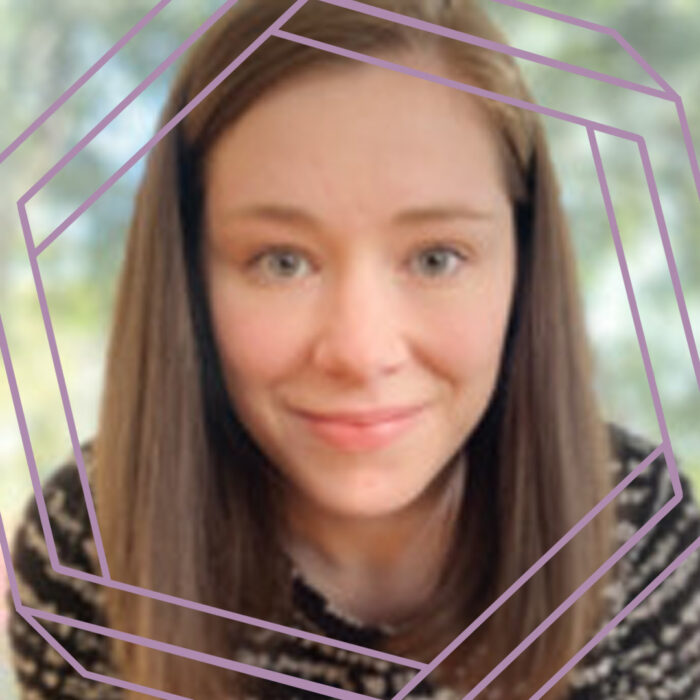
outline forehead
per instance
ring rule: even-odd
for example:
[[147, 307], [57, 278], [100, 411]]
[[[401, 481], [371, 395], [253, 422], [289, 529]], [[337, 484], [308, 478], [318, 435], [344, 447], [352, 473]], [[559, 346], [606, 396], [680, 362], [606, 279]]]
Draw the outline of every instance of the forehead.
[[348, 66], [327, 68], [299, 76], [266, 92], [220, 137], [208, 154], [205, 172], [208, 207], [216, 209], [219, 203], [260, 198], [298, 202], [314, 208], [351, 207], [378, 214], [386, 208], [407, 207], [421, 200], [457, 199], [486, 208], [501, 203], [506, 195], [497, 132], [490, 119], [485, 100], [426, 80], [377, 67], [348, 62]]

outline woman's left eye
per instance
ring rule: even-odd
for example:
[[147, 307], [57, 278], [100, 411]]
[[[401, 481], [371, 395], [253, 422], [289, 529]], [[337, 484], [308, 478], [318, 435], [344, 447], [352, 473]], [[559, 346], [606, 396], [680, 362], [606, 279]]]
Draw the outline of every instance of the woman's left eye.
[[305, 261], [308, 265], [308, 259], [301, 253], [293, 248], [284, 248], [272, 247], [264, 250], [253, 258], [248, 264], [253, 267], [265, 266], [266, 272], [274, 277], [290, 279], [296, 277], [300, 268], [299, 261]]
[[417, 257], [418, 260], [424, 262], [423, 268], [428, 270], [427, 276], [432, 277], [454, 274], [459, 267], [466, 261], [466, 256], [459, 251], [451, 247], [441, 246], [435, 246], [422, 250]]

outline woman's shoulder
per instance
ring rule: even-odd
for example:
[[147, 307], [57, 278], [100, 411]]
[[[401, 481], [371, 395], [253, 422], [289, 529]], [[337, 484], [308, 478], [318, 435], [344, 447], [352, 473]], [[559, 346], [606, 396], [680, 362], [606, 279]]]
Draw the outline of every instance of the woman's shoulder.
[[[648, 462], [629, 482], [617, 498], [618, 541], [621, 545], [648, 523], [675, 496], [672, 473], [665, 451], [659, 449], [659, 445], [619, 425], [610, 425], [610, 431], [613, 456], [614, 481], [616, 485], [629, 477], [644, 461]], [[631, 558], [636, 560], [641, 556], [647, 556], [663, 542], [666, 548], [666, 559], [672, 552], [672, 539], [675, 549], [684, 548], [700, 536], [700, 515], [692, 483], [682, 468], [682, 464], [676, 464], [681, 491], [677, 504], [670, 508], [639, 543], [642, 547], [634, 547], [630, 552]]]
[[[620, 426], [612, 425], [610, 430], [613, 453], [614, 480], [616, 484], [629, 477], [642, 462], [653, 456], [615, 499], [617, 516], [614, 546], [619, 549], [644, 528], [645, 532], [636, 544], [627, 550], [617, 564], [616, 573], [605, 594], [610, 603], [604, 626], [614, 620], [616, 624], [577, 669], [574, 698], [605, 697], [639, 697], [673, 700], [700, 698], [700, 551], [689, 552], [687, 548], [700, 538], [700, 514], [691, 483], [683, 471], [679, 472], [682, 496], [674, 506], [666, 506], [675, 497], [669, 465], [663, 450], [654, 455], [658, 445]], [[664, 574], [671, 565], [677, 566], [665, 579]]]
[[[22, 606], [104, 626], [103, 587], [66, 573], [59, 573], [53, 568], [36, 500], [33, 493], [28, 500], [13, 538], [12, 559], [15, 578]], [[60, 654], [52, 648], [17, 610], [8, 595], [8, 604], [11, 611], [8, 623], [9, 640], [17, 680], [23, 696], [40, 699], [56, 697], [91, 697], [106, 700], [120, 697], [117, 689], [85, 678]], [[74, 460], [70, 459], [59, 465], [42, 484], [42, 493], [59, 564], [89, 574], [100, 574], [94, 540], [78, 468]], [[108, 638], [86, 632], [70, 626], [36, 618], [38, 622], [71, 657], [86, 669], [107, 675], [114, 674], [109, 658]], [[89, 444], [81, 447], [89, 479], [92, 472], [92, 450]]]

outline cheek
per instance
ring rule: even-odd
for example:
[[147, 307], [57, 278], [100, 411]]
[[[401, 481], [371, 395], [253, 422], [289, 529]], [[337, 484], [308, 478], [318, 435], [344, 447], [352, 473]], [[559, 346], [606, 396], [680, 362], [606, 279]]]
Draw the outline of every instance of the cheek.
[[481, 376], [488, 382], [493, 380], [499, 367], [510, 310], [510, 286], [487, 283], [481, 287], [461, 296], [454, 304], [444, 304], [439, 308], [433, 308], [430, 316], [433, 356], [442, 366], [442, 371], [449, 374], [456, 380], [468, 380], [472, 383]]
[[264, 310], [257, 304], [248, 303], [243, 295], [236, 290], [217, 289], [213, 284], [210, 299], [211, 314], [215, 337], [227, 381], [230, 385], [243, 383], [250, 384], [272, 382], [293, 367], [300, 349], [304, 325], [301, 314], [278, 313], [268, 304]]

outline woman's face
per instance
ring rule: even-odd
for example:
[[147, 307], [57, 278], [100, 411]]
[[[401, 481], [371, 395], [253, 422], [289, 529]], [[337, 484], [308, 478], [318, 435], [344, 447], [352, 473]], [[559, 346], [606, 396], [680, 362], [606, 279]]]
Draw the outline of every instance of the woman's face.
[[[497, 379], [514, 282], [515, 248], [512, 216], [494, 136], [478, 98], [390, 71], [361, 65], [304, 75], [265, 94], [216, 142], [207, 160], [204, 259], [212, 321], [229, 394], [242, 423], [303, 502], [337, 515], [367, 517], [398, 512], [415, 502], [450, 461], [486, 410]], [[360, 414], [330, 421], [331, 414], [358, 414], [397, 409], [414, 411], [394, 421]]]

